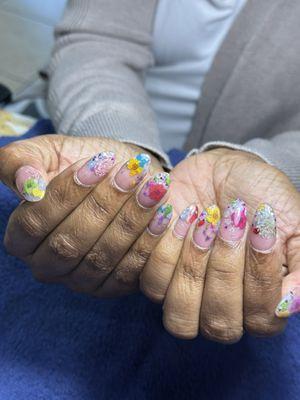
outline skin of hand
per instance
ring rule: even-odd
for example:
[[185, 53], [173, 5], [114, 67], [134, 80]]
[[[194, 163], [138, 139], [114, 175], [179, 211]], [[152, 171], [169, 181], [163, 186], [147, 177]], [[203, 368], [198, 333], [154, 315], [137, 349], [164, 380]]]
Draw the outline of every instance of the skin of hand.
[[[195, 229], [202, 229], [201, 224], [212, 226], [206, 222], [202, 214], [195, 222], [195, 207], [191, 208], [194, 213], [183, 213], [190, 217], [188, 233], [185, 238], [179, 236], [174, 223], [166, 232], [152, 253], [141, 275], [140, 283], [141, 289], [151, 300], [163, 303], [163, 320], [165, 328], [173, 335], [180, 338], [191, 339], [200, 333], [206, 338], [224, 343], [235, 343], [242, 337], [244, 330], [258, 336], [271, 336], [279, 333], [284, 329], [286, 320], [279, 318], [283, 313], [274, 314], [279, 300], [294, 288], [300, 288], [300, 195], [287, 176], [258, 157], [250, 153], [222, 148], [218, 148], [204, 153], [192, 156], [175, 167], [171, 174], [172, 184], [169, 201], [173, 204], [177, 217], [189, 204], [197, 204], [200, 211], [213, 205], [218, 205], [224, 218], [219, 226], [223, 227], [224, 236], [229, 234], [225, 230], [235, 222], [237, 227], [232, 231], [234, 240], [223, 240], [220, 228], [213, 243], [207, 249], [202, 246], [195, 245]], [[246, 205], [248, 212], [246, 221], [244, 212], [240, 213], [237, 221], [229, 219], [225, 211], [233, 199], [241, 199], [238, 204]], [[277, 233], [276, 234], [274, 212], [276, 216]], [[214, 217], [217, 225], [218, 212]]]
[[[109, 139], [96, 137], [72, 137], [60, 135], [46, 135], [32, 139], [16, 142], [0, 149], [0, 180], [30, 201], [22, 201], [10, 217], [5, 236], [5, 245], [9, 253], [25, 261], [31, 268], [33, 274], [38, 281], [49, 283], [62, 283], [76, 291], [89, 293], [100, 297], [128, 293], [138, 289], [139, 273], [160, 237], [151, 234], [147, 227], [156, 210], [156, 206], [166, 191], [156, 184], [155, 201], [150, 199], [141, 188], [149, 182], [153, 173], [158, 174], [161, 179], [169, 174], [162, 173], [162, 167], [157, 159], [138, 147]], [[135, 184], [132, 190], [123, 190], [124, 181], [127, 186]], [[83, 180], [88, 180], [95, 185], [83, 185]], [[141, 165], [148, 165], [150, 158], [152, 163], [149, 170]], [[137, 161], [136, 154], [143, 155]], [[120, 170], [123, 177], [118, 179]], [[148, 207], [141, 206], [143, 201]], [[93, 157], [101, 151], [100, 156]]]

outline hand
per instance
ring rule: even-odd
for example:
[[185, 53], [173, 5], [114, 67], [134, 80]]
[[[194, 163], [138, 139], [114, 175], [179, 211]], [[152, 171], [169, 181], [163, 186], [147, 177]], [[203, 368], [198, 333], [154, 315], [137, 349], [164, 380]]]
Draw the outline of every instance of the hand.
[[[275, 316], [275, 308], [282, 296], [286, 296], [276, 310], [277, 316], [285, 316], [299, 308], [300, 264], [300, 195], [285, 175], [256, 156], [244, 152], [225, 149], [217, 149], [188, 158], [178, 165], [171, 174], [172, 188], [169, 199], [178, 213], [187, 205], [195, 203], [204, 211], [197, 221], [193, 222], [196, 216], [196, 207], [191, 207], [173, 228], [168, 230], [152, 253], [141, 275], [141, 288], [148, 297], [155, 301], [164, 301], [164, 325], [169, 332], [176, 336], [184, 338], [194, 338], [200, 332], [209, 339], [227, 343], [237, 342], [241, 337], [244, 329], [253, 334], [264, 336], [276, 334], [284, 329], [285, 321]], [[218, 205], [224, 212], [218, 235], [219, 219], [218, 207], [213, 205]], [[248, 210], [248, 222], [246, 223], [245, 203]], [[282, 278], [286, 271], [284, 265], [288, 265], [288, 275]], [[244, 199], [232, 203], [232, 199]], [[275, 223], [273, 211], [278, 219]]]
[[[11, 216], [5, 236], [5, 245], [10, 253], [24, 260], [30, 266], [35, 277], [42, 282], [61, 282], [75, 290], [94, 294], [99, 296], [126, 293], [136, 289], [138, 281], [138, 275], [146, 260], [159, 238], [150, 234], [146, 228], [155, 211], [155, 207], [166, 193], [168, 187], [167, 174], [161, 173], [162, 169], [158, 161], [152, 156], [152, 172], [159, 172], [159, 182], [152, 185], [151, 179], [147, 181], [144, 187], [135, 198], [136, 192], [149, 177], [150, 155], [145, 155], [134, 158], [141, 149], [111, 140], [100, 138], [77, 138], [58, 135], [50, 135], [11, 144], [0, 150], [0, 179], [26, 199]], [[155, 217], [148, 229], [155, 231]], [[101, 150], [101, 154], [87, 162], [93, 155]], [[123, 165], [131, 157], [131, 162]], [[117, 164], [113, 166], [116, 157]]]

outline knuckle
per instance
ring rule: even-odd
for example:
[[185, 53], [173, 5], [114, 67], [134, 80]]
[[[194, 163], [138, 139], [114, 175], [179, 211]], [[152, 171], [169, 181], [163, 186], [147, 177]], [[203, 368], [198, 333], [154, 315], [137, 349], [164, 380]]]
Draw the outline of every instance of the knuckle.
[[244, 323], [246, 331], [250, 334], [260, 337], [268, 337], [275, 336], [279, 334], [284, 330], [285, 326], [285, 321], [279, 320], [281, 321], [275, 321], [274, 318], [271, 318], [266, 315], [252, 315], [254, 316], [249, 316], [245, 318], [245, 322]]
[[106, 275], [110, 273], [112, 269], [112, 259], [109, 253], [109, 252], [98, 249], [97, 250], [93, 250], [89, 253], [87, 255], [85, 259], [85, 263], [86, 265], [92, 272], [105, 274]]
[[52, 235], [49, 240], [48, 245], [51, 252], [55, 254], [55, 256], [65, 259], [77, 259], [80, 255], [79, 247], [77, 242], [72, 235], [64, 233], [59, 233]]
[[47, 225], [43, 220], [41, 214], [34, 212], [32, 208], [31, 210], [29, 210], [25, 213], [20, 213], [15, 217], [16, 219], [16, 223], [17, 225], [21, 230], [23, 232], [28, 236], [34, 238], [39, 238], [44, 236], [48, 233]]
[[132, 213], [124, 212], [122, 212], [118, 215], [117, 220], [118, 228], [122, 233], [122, 235], [129, 236], [131, 236], [133, 232], [137, 231], [137, 223], [133, 217]]
[[181, 265], [181, 267], [180, 272], [184, 279], [185, 278], [186, 279], [200, 284], [204, 282], [205, 275], [204, 271], [199, 268], [196, 267], [192, 264], [187, 262], [183, 262]]
[[108, 217], [111, 215], [111, 211], [108, 206], [108, 205], [104, 204], [99, 200], [97, 195], [96, 192], [92, 192], [88, 197], [85, 206], [88, 210], [88, 214], [92, 216], [94, 219], [102, 221], [106, 218], [104, 217]]
[[207, 339], [226, 344], [232, 344], [238, 342], [242, 338], [243, 334], [243, 327], [237, 325], [231, 321], [223, 321], [219, 319], [214, 318], [214, 319], [205, 320], [201, 320], [201, 325], [200, 330], [202, 335]]
[[233, 265], [232, 261], [230, 261], [225, 258], [221, 260], [210, 260], [207, 269], [209, 272], [213, 277], [215, 279], [222, 282], [227, 281], [235, 281], [239, 278], [239, 274], [237, 273], [238, 269], [237, 266]]
[[170, 315], [171, 314], [167, 315], [164, 315], [163, 322], [163, 324], [165, 328], [171, 335], [180, 339], [190, 340], [196, 338], [198, 334], [198, 323], [193, 321], [188, 321], [184, 318], [182, 318], [174, 314]]
[[155, 303], [162, 304], [165, 298], [165, 294], [160, 291], [151, 284], [145, 279], [142, 278], [140, 281], [140, 289], [143, 294], [150, 300]]

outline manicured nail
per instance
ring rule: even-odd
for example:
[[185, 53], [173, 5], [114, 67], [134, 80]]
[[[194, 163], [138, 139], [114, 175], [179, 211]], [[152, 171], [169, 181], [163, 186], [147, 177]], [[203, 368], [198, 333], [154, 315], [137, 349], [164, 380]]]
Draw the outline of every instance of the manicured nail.
[[182, 212], [177, 221], [174, 228], [174, 234], [179, 238], [183, 239], [186, 235], [189, 229], [191, 224], [197, 219], [198, 215], [198, 208], [197, 206], [193, 204], [188, 207]]
[[267, 252], [273, 249], [276, 239], [276, 219], [275, 214], [272, 207], [268, 204], [262, 203], [258, 207], [254, 216], [250, 233], [250, 242], [253, 248], [258, 251], [263, 252]]
[[130, 191], [136, 187], [143, 179], [147, 173], [150, 167], [151, 159], [147, 154], [139, 154], [133, 158], [129, 159], [122, 167], [116, 175], [114, 179], [116, 187], [122, 191], [126, 192]]
[[164, 197], [168, 190], [171, 182], [170, 179], [170, 175], [167, 173], [158, 173], [147, 181], [139, 193], [137, 198], [140, 205], [144, 207], [149, 208], [157, 204]]
[[212, 205], [201, 212], [196, 225], [193, 235], [193, 240], [196, 245], [202, 249], [209, 249], [211, 246], [218, 232], [220, 224], [220, 209], [216, 205]]
[[242, 238], [244, 234], [247, 222], [247, 210], [246, 205], [244, 201], [240, 199], [235, 199], [230, 203], [224, 212], [221, 222], [219, 233], [220, 237], [227, 242], [235, 243], [239, 242]]
[[86, 187], [90, 187], [100, 182], [104, 176], [106, 176], [113, 166], [116, 158], [114, 152], [101, 152], [96, 155], [91, 159], [77, 171], [75, 172], [74, 176], [74, 180], [78, 185]]
[[169, 224], [172, 218], [173, 212], [173, 208], [171, 204], [164, 204], [159, 207], [155, 215], [149, 224], [148, 229], [151, 234], [158, 236], [162, 234], [165, 231]]
[[282, 299], [278, 305], [275, 312], [276, 315], [281, 318], [285, 318], [300, 312], [300, 287], [298, 286], [293, 289], [285, 296]]
[[34, 168], [30, 166], [23, 166], [17, 170], [15, 178], [17, 188], [20, 193], [27, 201], [32, 202], [37, 202], [41, 200], [45, 195], [46, 187], [46, 183], [39, 171]]

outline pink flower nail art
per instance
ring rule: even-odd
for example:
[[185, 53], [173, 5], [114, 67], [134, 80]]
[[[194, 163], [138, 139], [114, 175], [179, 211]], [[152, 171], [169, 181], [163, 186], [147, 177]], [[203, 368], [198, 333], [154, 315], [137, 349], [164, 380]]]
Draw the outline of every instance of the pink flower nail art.
[[235, 199], [230, 203], [224, 213], [223, 217], [221, 221], [220, 229], [219, 233], [221, 238], [228, 242], [237, 243], [243, 237], [245, 230], [247, 222], [247, 210], [246, 205], [244, 201], [240, 199]]

